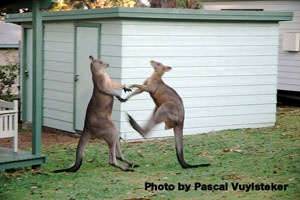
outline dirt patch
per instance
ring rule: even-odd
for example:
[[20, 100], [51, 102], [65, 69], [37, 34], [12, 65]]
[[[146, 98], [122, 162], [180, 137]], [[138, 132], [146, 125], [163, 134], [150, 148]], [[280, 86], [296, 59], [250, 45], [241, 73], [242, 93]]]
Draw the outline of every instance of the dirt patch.
[[[65, 134], [60, 134], [48, 132], [42, 132], [42, 146], [55, 146], [59, 145], [68, 144], [78, 143], [79, 138], [77, 137], [73, 137], [69, 135]], [[32, 132], [30, 131], [23, 131], [18, 133], [19, 138], [18, 136], [18, 148], [20, 149], [24, 149], [30, 147], [32, 147]], [[12, 138], [1, 138], [0, 141], [0, 147], [8, 148], [12, 148], [13, 140]]]

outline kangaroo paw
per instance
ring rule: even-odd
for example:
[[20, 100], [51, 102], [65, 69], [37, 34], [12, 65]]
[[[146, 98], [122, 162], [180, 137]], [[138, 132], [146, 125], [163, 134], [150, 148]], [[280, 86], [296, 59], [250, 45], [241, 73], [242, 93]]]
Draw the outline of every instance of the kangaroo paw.
[[141, 166], [138, 164], [133, 164], [132, 165], [128, 165], [129, 167], [136, 168]]
[[123, 171], [130, 172], [134, 171], [135, 170], [129, 169], [117, 163], [108, 163], [112, 166], [120, 169]]

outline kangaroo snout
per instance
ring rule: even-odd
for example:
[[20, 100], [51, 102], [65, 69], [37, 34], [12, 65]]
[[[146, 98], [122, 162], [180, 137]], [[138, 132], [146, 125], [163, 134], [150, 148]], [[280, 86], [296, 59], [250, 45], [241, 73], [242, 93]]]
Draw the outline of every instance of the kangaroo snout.
[[167, 72], [171, 70], [173, 68], [171, 67], [164, 67], [164, 71]]

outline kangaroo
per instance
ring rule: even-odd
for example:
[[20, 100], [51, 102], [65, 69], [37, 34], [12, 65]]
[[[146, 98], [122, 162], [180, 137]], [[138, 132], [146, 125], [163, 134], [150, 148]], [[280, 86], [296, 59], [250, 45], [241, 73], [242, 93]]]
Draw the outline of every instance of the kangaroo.
[[165, 129], [173, 129], [175, 137], [176, 149], [177, 158], [182, 168], [192, 168], [209, 166], [211, 164], [190, 165], [185, 162], [183, 152], [183, 140], [184, 112], [184, 108], [182, 100], [175, 90], [170, 87], [163, 82], [162, 77], [164, 73], [170, 71], [172, 68], [155, 61], [150, 62], [154, 70], [153, 74], [149, 78], [144, 81], [143, 85], [134, 84], [129, 87], [132, 88], [139, 88], [125, 98], [127, 100], [135, 95], [136, 95], [145, 91], [149, 93], [153, 100], [156, 106], [149, 121], [147, 123], [143, 129], [128, 113], [129, 122], [134, 129], [142, 135], [140, 136], [146, 137], [147, 133], [156, 125], [162, 122], [166, 123], [165, 124]]
[[93, 58], [92, 56], [89, 56], [91, 62], [90, 67], [92, 74], [92, 78], [94, 86], [93, 93], [90, 101], [87, 107], [83, 132], [81, 136], [77, 147], [76, 156], [76, 161], [74, 165], [70, 168], [53, 171], [56, 173], [61, 172], [75, 172], [79, 169], [81, 165], [83, 160], [84, 152], [85, 148], [90, 137], [93, 136], [104, 139], [108, 145], [109, 155], [109, 164], [115, 167], [119, 168], [124, 171], [134, 171], [117, 163], [116, 158], [126, 163], [131, 167], [138, 167], [139, 165], [131, 162], [125, 159], [122, 154], [120, 147], [119, 140], [119, 135], [116, 127], [114, 123], [111, 118], [112, 113], [113, 101], [114, 96], [122, 102], [126, 101], [120, 97], [112, 88], [122, 88], [124, 92], [131, 91], [131, 89], [125, 87], [111, 80], [108, 74], [103, 71], [102, 72], [102, 68], [108, 68], [109, 64]]

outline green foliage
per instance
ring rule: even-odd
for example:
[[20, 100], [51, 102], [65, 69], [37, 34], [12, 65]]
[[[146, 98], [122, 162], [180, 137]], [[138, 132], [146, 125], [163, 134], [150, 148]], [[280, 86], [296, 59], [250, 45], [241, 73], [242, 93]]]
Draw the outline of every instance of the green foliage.
[[2, 66], [0, 66], [0, 99], [8, 101], [11, 101], [14, 97], [15, 99], [15, 95], [12, 94], [13, 86], [16, 82], [19, 72], [19, 64], [17, 63], [15, 58], [9, 58], [10, 51], [9, 50], [6, 54], [6, 60], [7, 64]]
[[[128, 199], [209, 199], [228, 199], [232, 200], [249, 199], [278, 199], [282, 200], [299, 199], [300, 177], [300, 158], [299, 154], [300, 138], [300, 108], [279, 108], [278, 110], [276, 126], [267, 128], [251, 129], [228, 130], [184, 137], [184, 150], [187, 163], [196, 164], [211, 162], [211, 167], [188, 169], [182, 169], [178, 163], [175, 152], [174, 138], [161, 140], [120, 144], [126, 158], [141, 165], [139, 168], [135, 168], [135, 172], [124, 172], [109, 165], [108, 160], [107, 147], [105, 142], [97, 143], [90, 142], [86, 150], [83, 165], [77, 173], [68, 173], [52, 174], [52, 170], [68, 167], [74, 162], [77, 144], [51, 147], [44, 147], [42, 152], [48, 155], [48, 163], [42, 166], [42, 171], [35, 172], [28, 169], [20, 169], [14, 173], [0, 173], [0, 199]], [[289, 184], [287, 191], [233, 191], [231, 187], [226, 191], [199, 191], [191, 190], [187, 192], [177, 190], [171, 191], [161, 190], [155, 191], [145, 190], [145, 181], [157, 184], [191, 184], [198, 182], [205, 184], [239, 183], [243, 184], [258, 183], [268, 184], [273, 183]]]
[[180, 8], [196, 9], [203, 9], [203, 5], [202, 0], [177, 0], [177, 7]]
[[85, 9], [106, 8], [117, 7], [134, 7], [136, 4], [136, 0], [56, 0], [51, 9], [47, 10], [48, 11], [61, 11], [66, 10]]
[[[139, 0], [56, 0], [52, 8], [47, 11], [60, 11], [64, 10], [85, 9], [105, 8], [118, 7], [148, 7]], [[199, 9], [203, 9], [203, 6], [201, 0], [176, 0], [162, 0], [149, 0], [151, 7], [162, 8], [160, 7], [169, 8], [176, 8]]]

